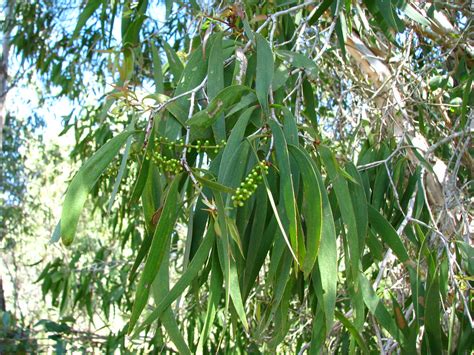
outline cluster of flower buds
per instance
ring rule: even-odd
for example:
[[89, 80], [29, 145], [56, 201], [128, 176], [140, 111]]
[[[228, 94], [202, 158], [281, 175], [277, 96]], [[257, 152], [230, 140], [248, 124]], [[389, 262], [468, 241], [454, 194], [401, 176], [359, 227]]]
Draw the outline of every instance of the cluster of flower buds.
[[244, 181], [241, 182], [240, 187], [237, 188], [234, 195], [231, 197], [233, 201], [234, 206], [242, 207], [247, 199], [255, 192], [257, 188], [259, 183], [263, 180], [262, 174], [268, 174], [268, 166], [265, 161], [261, 161], [258, 165], [256, 165], [246, 177]]
[[225, 146], [226, 142], [227, 141], [223, 140], [219, 143], [211, 144], [209, 140], [202, 141], [198, 139], [195, 144], [187, 144], [181, 139], [174, 141], [169, 140], [167, 137], [158, 137], [154, 139], [155, 145], [164, 144], [169, 146], [173, 146], [179, 149], [185, 148], [190, 149], [195, 149], [199, 153], [202, 151], [213, 151], [216, 153]]
[[179, 160], [172, 158], [168, 158], [158, 153], [154, 153], [153, 155], [147, 155], [146, 159], [150, 159], [154, 164], [161, 168], [164, 172], [168, 172], [174, 174], [179, 174], [183, 169], [183, 168]]

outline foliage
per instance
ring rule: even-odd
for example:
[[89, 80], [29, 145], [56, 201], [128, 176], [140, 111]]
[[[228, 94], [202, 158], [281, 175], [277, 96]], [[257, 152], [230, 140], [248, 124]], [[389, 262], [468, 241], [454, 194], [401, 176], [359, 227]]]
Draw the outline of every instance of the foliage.
[[[61, 93], [81, 102], [89, 89], [83, 82], [84, 72], [91, 69], [99, 87], [109, 80], [115, 83], [99, 107], [83, 106], [81, 113], [66, 120], [65, 131], [73, 130], [77, 142], [72, 154], [85, 161], [69, 184], [55, 237], [61, 236], [64, 245], [71, 245], [71, 259], [50, 262], [40, 277], [44, 293], [52, 295], [53, 305], [73, 313], [84, 308], [90, 318], [118, 311], [128, 319], [128, 325], [102, 342], [107, 350], [139, 347], [172, 352], [363, 352], [469, 352], [472, 346], [472, 289], [473, 251], [470, 238], [472, 178], [472, 76], [473, 50], [466, 38], [472, 29], [465, 7], [454, 5], [443, 13], [436, 4], [400, 1], [244, 2], [213, 4], [167, 1], [157, 9], [167, 12], [164, 26], [154, 17], [157, 6], [146, 1], [114, 2], [92, 0], [82, 4], [75, 26], [29, 50], [18, 29], [12, 42], [25, 62], [35, 62], [46, 83], [62, 87]], [[110, 223], [113, 236], [96, 242], [94, 270], [79, 267], [85, 240], [78, 225], [87, 212], [82, 210], [89, 192], [94, 205]], [[17, 28], [32, 26], [25, 8], [40, 8], [19, 3], [16, 10], [24, 15]], [[112, 33], [121, 16], [121, 40]]]

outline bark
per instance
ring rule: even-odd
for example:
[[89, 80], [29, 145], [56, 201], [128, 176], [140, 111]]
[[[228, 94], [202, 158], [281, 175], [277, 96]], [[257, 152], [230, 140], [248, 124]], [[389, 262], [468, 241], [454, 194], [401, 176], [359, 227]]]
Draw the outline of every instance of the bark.
[[1, 275], [0, 276], [0, 312], [5, 312], [6, 310], [5, 299], [3, 285], [3, 281]]
[[10, 49], [10, 45], [11, 25], [10, 23], [13, 12], [14, 0], [5, 0], [4, 6], [5, 20], [3, 31], [2, 50], [2, 54], [0, 58], [0, 151], [2, 151], [3, 143], [3, 133], [6, 115], [6, 106], [5, 108], [6, 97], [8, 90], [8, 66]]
[[[389, 66], [383, 61], [354, 33], [347, 36], [346, 47], [348, 52], [358, 65], [361, 71], [373, 84], [378, 93], [375, 102], [378, 108], [384, 110], [388, 106], [389, 113], [393, 120], [393, 130], [396, 137], [399, 141], [404, 140], [409, 144], [415, 147], [422, 155], [428, 151], [429, 145], [425, 137], [420, 134], [415, 128], [405, 108], [403, 93], [397, 88], [396, 83], [393, 79], [394, 74]], [[446, 201], [443, 189], [443, 185], [447, 180], [448, 167], [444, 162], [434, 156], [434, 172], [425, 171], [425, 184], [426, 190], [431, 207], [435, 212], [440, 211], [446, 206]], [[444, 214], [443, 218], [449, 218], [449, 222], [443, 221], [442, 230], [445, 235], [450, 236], [454, 231], [454, 219]], [[420, 161], [412, 150], [408, 150], [407, 157], [415, 167], [420, 165]], [[396, 105], [387, 105], [389, 99]]]

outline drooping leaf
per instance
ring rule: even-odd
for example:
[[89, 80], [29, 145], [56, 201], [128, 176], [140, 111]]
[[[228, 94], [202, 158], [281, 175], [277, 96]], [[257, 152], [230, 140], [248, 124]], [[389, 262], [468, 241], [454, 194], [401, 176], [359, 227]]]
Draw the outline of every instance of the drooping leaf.
[[332, 182], [338, 203], [342, 218], [347, 227], [347, 242], [349, 246], [350, 257], [353, 281], [356, 286], [358, 283], [359, 268], [360, 258], [359, 237], [357, 233], [358, 229], [355, 217], [354, 208], [347, 183], [340, 171], [339, 166], [333, 154], [330, 149], [324, 146], [320, 146], [319, 149], [320, 154], [325, 167]]
[[303, 260], [303, 255], [301, 255], [300, 251], [304, 250], [304, 246], [298, 245], [298, 238], [296, 216], [296, 209], [295, 205], [296, 203], [294, 191], [293, 182], [290, 166], [288, 150], [287, 144], [282, 131], [278, 124], [273, 121], [269, 121], [269, 125], [272, 131], [275, 142], [276, 155], [280, 176], [280, 187], [287, 218], [289, 223], [288, 228], [288, 233], [292, 249], [297, 257], [299, 263], [302, 264]]
[[60, 224], [61, 236], [63, 243], [67, 246], [73, 242], [75, 235], [78, 221], [88, 194], [111, 161], [115, 158], [122, 146], [131, 135], [136, 132], [128, 131], [120, 134], [112, 139], [101, 147], [80, 169], [71, 182], [66, 193], [63, 205]]
[[316, 22], [327, 9], [332, 5], [334, 1], [338, 1], [336, 0], [324, 0], [318, 7], [313, 10], [309, 17], [308, 21], [308, 25], [312, 25], [316, 23]]
[[72, 36], [73, 39], [77, 38], [81, 30], [85, 25], [88, 20], [95, 12], [98, 9], [102, 2], [101, 0], [89, 0], [86, 6], [79, 16], [77, 23]]
[[[207, 93], [210, 100], [214, 99], [224, 87], [224, 58], [222, 46], [223, 32], [219, 32], [215, 37], [210, 51], [208, 69], [208, 74]], [[213, 125], [215, 140], [219, 142], [223, 139], [225, 139], [225, 122], [224, 117], [221, 113]]]
[[344, 314], [337, 310], [335, 312], [336, 317], [346, 328], [356, 340], [361, 349], [364, 354], [370, 354], [370, 352], [362, 336], [357, 329], [350, 321], [350, 320], [345, 317]]
[[360, 280], [362, 293], [364, 301], [370, 312], [374, 315], [377, 320], [395, 339], [400, 340], [400, 334], [394, 319], [390, 314], [385, 306], [382, 301], [375, 293], [370, 283], [365, 276], [361, 275]]
[[[191, 354], [188, 346], [178, 326], [178, 324], [171, 308], [167, 308], [161, 318], [161, 321], [171, 340], [175, 345], [180, 353], [181, 354]], [[155, 304], [158, 304], [161, 299], [168, 293], [169, 287], [169, 260], [165, 258], [159, 269], [159, 270], [152, 284], [151, 289]], [[166, 249], [166, 253], [169, 253], [170, 245], [169, 247], [169, 240]]]
[[214, 244], [215, 238], [214, 226], [211, 224], [197, 252], [180, 278], [175, 284], [170, 291], [160, 297], [160, 299], [156, 300], [156, 308], [149, 314], [145, 320], [136, 331], [138, 333], [143, 329], [150, 325], [162, 315], [171, 305], [185, 290], [197, 276], [199, 272], [208, 258], [210, 250]]
[[306, 252], [302, 268], [306, 278], [312, 271], [318, 255], [322, 229], [322, 220], [323, 208], [322, 203], [321, 188], [309, 156], [302, 150], [295, 146], [289, 146], [289, 151], [296, 161], [300, 170], [303, 181], [303, 213], [306, 224]]
[[256, 91], [257, 97], [264, 111], [268, 114], [268, 97], [272, 82], [273, 78], [274, 70], [274, 64], [273, 53], [268, 42], [260, 34], [256, 33], [255, 35], [256, 41], [257, 56], [256, 79]]
[[131, 316], [127, 333], [131, 333], [139, 317], [147, 303], [151, 284], [155, 278], [162, 261], [165, 256], [166, 247], [169, 238], [174, 228], [176, 220], [178, 216], [178, 188], [180, 181], [179, 176], [176, 176], [169, 187], [165, 201], [163, 205], [163, 209], [154, 233], [149, 252], [140, 280], [138, 284]]
[[169, 68], [173, 77], [175, 82], [179, 81], [182, 75], [184, 68], [183, 64], [181, 60], [177, 54], [171, 47], [167, 42], [163, 42], [162, 44], [168, 59]]
[[390, 247], [401, 262], [404, 263], [410, 260], [406, 249], [395, 229], [393, 227], [375, 208], [368, 204], [368, 215], [370, 224], [381, 237], [384, 242]]
[[159, 93], [163, 94], [164, 92], [164, 85], [162, 67], [160, 56], [158, 51], [156, 47], [152, 41], [150, 44], [152, 53], [153, 67], [153, 74], [155, 86], [155, 93]]

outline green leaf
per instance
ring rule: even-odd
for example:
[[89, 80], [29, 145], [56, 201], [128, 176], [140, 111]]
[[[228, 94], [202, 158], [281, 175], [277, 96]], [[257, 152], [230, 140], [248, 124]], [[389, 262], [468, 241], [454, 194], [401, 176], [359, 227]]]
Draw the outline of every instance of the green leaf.
[[94, 13], [99, 7], [100, 6], [102, 2], [99, 0], [89, 0], [86, 6], [79, 16], [76, 26], [72, 35], [72, 39], [74, 39], [78, 37], [79, 33], [81, 30], [85, 25], [87, 21]]
[[405, 247], [396, 231], [393, 227], [375, 208], [368, 204], [368, 215], [370, 224], [381, 237], [384, 242], [390, 247], [401, 262], [404, 263], [410, 260], [407, 252]]
[[354, 287], [357, 288], [359, 271], [360, 257], [359, 238], [357, 233], [358, 229], [355, 217], [354, 208], [348, 186], [347, 182], [339, 171], [340, 169], [331, 150], [324, 146], [320, 146], [319, 149], [320, 155], [333, 185], [341, 215], [344, 223], [347, 227], [347, 237], [346, 237], [349, 248], [352, 273], [352, 278], [354, 283]]
[[[129, 136], [126, 142], [125, 150], [123, 154], [121, 162], [116, 179], [115, 180], [112, 193], [109, 201], [107, 209], [107, 213], [110, 214], [112, 207], [114, 201], [124, 174], [125, 170], [127, 167], [127, 162], [129, 157], [132, 140], [132, 136]], [[130, 131], [132, 131], [135, 123], [135, 117], [127, 128]]]
[[238, 103], [233, 106], [233, 108], [226, 113], [226, 117], [229, 117], [239, 111], [247, 107], [256, 103], [257, 99], [257, 98], [254, 92], [250, 92], [250, 93], [243, 96], [242, 97]]
[[424, 16], [412, 5], [407, 1], [402, 1], [403, 4], [400, 9], [403, 12], [411, 19], [419, 24], [424, 26], [429, 27], [431, 26], [430, 19]]
[[424, 313], [425, 319], [426, 334], [428, 341], [430, 352], [434, 354], [438, 353], [438, 354], [442, 353], [443, 346], [442, 337], [442, 332], [440, 319], [442, 318], [440, 311], [441, 300], [440, 296], [439, 273], [439, 261], [437, 261], [434, 252], [429, 260], [428, 277], [426, 286], [425, 307]]
[[[194, 50], [190, 56], [185, 67], [176, 89], [174, 95], [175, 96], [182, 94], [198, 86], [202, 82], [205, 77], [207, 73], [208, 63], [206, 58], [203, 57], [202, 45]], [[181, 120], [186, 121], [189, 110], [190, 101], [188, 96], [176, 100], [176, 103], [185, 114], [185, 115]]]
[[170, 291], [162, 295], [159, 300], [156, 301], [157, 305], [156, 307], [135, 332], [137, 334], [158, 319], [185, 290], [196, 278], [199, 272], [202, 270], [205, 263], [208, 258], [210, 250], [214, 244], [215, 237], [214, 227], [212, 223], [208, 226], [208, 230], [195, 255], [182, 275]]
[[173, 81], [177, 83], [180, 79], [183, 73], [184, 67], [182, 62], [178, 55], [176, 53], [167, 42], [163, 41], [162, 44], [168, 59], [168, 62], [170, 71], [173, 76]]
[[245, 329], [248, 330], [248, 324], [242, 298], [235, 261], [231, 254], [231, 246], [229, 238], [229, 234], [226, 221], [224, 206], [220, 193], [215, 194], [218, 218], [217, 225], [219, 227], [220, 233], [219, 238], [217, 240], [218, 253], [221, 266], [222, 266], [226, 288], [226, 312], [229, 306], [229, 299], [231, 298], [235, 309], [240, 320]]
[[178, 202], [179, 198], [178, 191], [180, 176], [176, 176], [169, 187], [165, 201], [163, 205], [163, 209], [154, 233], [149, 252], [142, 275], [138, 284], [131, 316], [127, 333], [131, 333], [139, 317], [147, 303], [150, 287], [165, 256], [166, 247], [169, 238], [174, 229], [175, 224], [178, 216]]
[[264, 111], [268, 114], [268, 96], [271, 86], [273, 78], [274, 70], [274, 62], [273, 53], [268, 42], [259, 34], [257, 33], [255, 34], [256, 42], [257, 57], [256, 78], [256, 91], [257, 97]]
[[335, 312], [336, 317], [352, 335], [359, 345], [361, 349], [364, 354], [370, 354], [370, 352], [362, 336], [356, 328], [344, 315], [344, 314], [337, 310]]
[[376, 318], [380, 325], [386, 329], [395, 339], [400, 340], [400, 334], [397, 326], [394, 319], [390, 314], [382, 301], [378, 298], [373, 289], [370, 283], [364, 275], [361, 275], [360, 279], [362, 294], [364, 302], [369, 310]]
[[232, 162], [231, 158], [240, 145], [244, 136], [249, 120], [252, 114], [256, 107], [250, 107], [241, 114], [237, 122], [232, 129], [224, 149], [219, 169], [218, 182], [223, 183], [224, 178], [229, 166]]
[[78, 221], [86, 200], [88, 194], [95, 184], [102, 173], [119, 152], [120, 149], [127, 139], [136, 132], [128, 131], [120, 134], [109, 141], [100, 148], [80, 169], [71, 182], [69, 186], [64, 200], [60, 223], [61, 237], [64, 245], [68, 246], [73, 242], [77, 227]]
[[236, 191], [232, 188], [228, 187], [215, 181], [211, 180], [199, 175], [200, 174], [193, 174], [197, 181], [198, 181], [203, 185], [215, 191], [228, 193], [231, 194], [235, 192]]
[[267, 223], [268, 207], [268, 202], [264, 186], [262, 186], [257, 189], [255, 196], [255, 206], [253, 220], [250, 233], [247, 254], [245, 258], [245, 265], [243, 283], [243, 291], [244, 299], [247, 298], [264, 263], [266, 256], [275, 237], [276, 225], [276, 220], [273, 218], [271, 222]]
[[289, 223], [288, 230], [289, 239], [290, 241], [292, 250], [296, 256], [299, 263], [301, 266], [303, 261], [301, 253], [304, 249], [304, 246], [298, 245], [298, 235], [296, 217], [296, 204], [292, 177], [287, 144], [285, 138], [281, 129], [277, 123], [271, 120], [269, 123], [275, 142], [276, 158], [280, 175], [280, 188], [287, 219]]
[[250, 25], [246, 17], [245, 16], [242, 20], [244, 29], [244, 31], [248, 39], [254, 43], [255, 43], [255, 38], [254, 33], [251, 29]]
[[204, 324], [200, 334], [199, 341], [196, 353], [199, 354], [203, 354], [204, 345], [209, 335], [211, 327], [214, 321], [217, 309], [222, 292], [223, 278], [222, 272], [218, 260], [217, 253], [215, 253], [212, 259], [211, 282], [210, 280], [208, 303]]
[[267, 179], [265, 175], [263, 175], [263, 179], [266, 190], [269, 200], [271, 206], [275, 216], [278, 226], [283, 237], [283, 239], [287, 246], [296, 264], [300, 264], [291, 246], [291, 244], [284, 227], [277, 207]]
[[137, 178], [133, 188], [131, 197], [129, 203], [137, 203], [144, 189], [146, 184], [151, 163], [149, 159], [147, 159], [147, 154], [151, 154], [153, 150], [154, 146], [154, 140], [150, 138], [155, 137], [154, 132], [155, 128], [153, 128], [150, 137], [146, 150], [143, 154], [140, 165]]
[[343, 10], [339, 12], [339, 17], [336, 22], [335, 31], [336, 32], [340, 48], [345, 59], [346, 56], [346, 49], [345, 45], [347, 38], [347, 34], [348, 32], [346, 20]]
[[[184, 127], [186, 127], [185, 122], [187, 118], [187, 112], [183, 108], [177, 101], [173, 101], [169, 103], [167, 103], [171, 98], [166, 95], [158, 93], [148, 95], [143, 99], [153, 99], [157, 102], [161, 104], [166, 103], [165, 108], [168, 112], [172, 114], [180, 124]], [[155, 117], [160, 117], [159, 114]]]
[[309, 118], [311, 122], [313, 127], [317, 130], [318, 130], [318, 120], [316, 112], [316, 97], [313, 91], [311, 84], [308, 80], [304, 80], [303, 83], [303, 94], [305, 106], [305, 112], [304, 110], [305, 115]]
[[188, 126], [208, 127], [215, 123], [219, 116], [222, 112], [238, 102], [243, 94], [252, 90], [246, 86], [238, 85], [233, 85], [226, 88], [219, 92], [215, 98], [213, 99], [205, 110], [200, 111], [191, 117], [187, 122]]
[[365, 240], [367, 236], [368, 224], [367, 200], [363, 186], [363, 182], [361, 177], [356, 167], [351, 163], [347, 163], [346, 168], [347, 172], [346, 173], [351, 179], [352, 183], [349, 183], [350, 188], [350, 192], [354, 208], [354, 212], [357, 223], [357, 230], [359, 245], [360, 257], [362, 257], [365, 245]]
[[297, 147], [289, 145], [289, 150], [298, 165], [303, 181], [303, 213], [307, 227], [306, 234], [306, 252], [302, 267], [303, 272], [306, 279], [312, 271], [318, 255], [322, 229], [322, 212], [323, 214], [321, 188], [317, 176], [310, 158], [306, 153]]
[[318, 6], [320, 7], [315, 8], [309, 16], [308, 25], [311, 26], [316, 23], [316, 22], [327, 9], [333, 4], [334, 0], [325, 0]]
[[393, 30], [397, 30], [397, 25], [395, 21], [392, 7], [391, 2], [391, 0], [376, 0], [378, 8], [378, 9], [387, 23]]
[[316, 76], [317, 67], [314, 61], [309, 58], [305, 55], [301, 53], [294, 52], [286, 50], [280, 50], [275, 53], [286, 61], [293, 67], [299, 68], [303, 68], [307, 70], [311, 76]]
[[[171, 308], [167, 308], [161, 318], [161, 321], [167, 332], [171, 340], [177, 348], [180, 354], [191, 354], [184, 338], [180, 331], [174, 315]], [[168, 293], [169, 287], [169, 261], [166, 257], [162, 263], [152, 285], [152, 293], [156, 305]], [[166, 253], [169, 253], [169, 241], [166, 249]]]
[[158, 51], [156, 47], [153, 42], [150, 43], [151, 47], [153, 64], [153, 74], [155, 86], [155, 93], [164, 93], [164, 86], [163, 77], [162, 66], [160, 56]]
[[324, 310], [326, 317], [326, 329], [328, 333], [331, 330], [334, 317], [334, 313], [336, 301], [338, 264], [337, 266], [337, 248], [336, 233], [332, 211], [328, 196], [320, 172], [312, 160], [320, 188], [322, 200], [322, 234], [317, 262], [321, 281], [321, 285], [323, 292], [322, 299], [323, 297]]
[[[224, 87], [224, 58], [222, 46], [223, 32], [221, 32], [216, 35], [211, 48], [209, 58], [208, 71], [207, 94], [210, 100], [214, 99]], [[223, 139], [225, 139], [225, 122], [224, 117], [221, 113], [213, 125], [215, 140], [219, 142]]]

